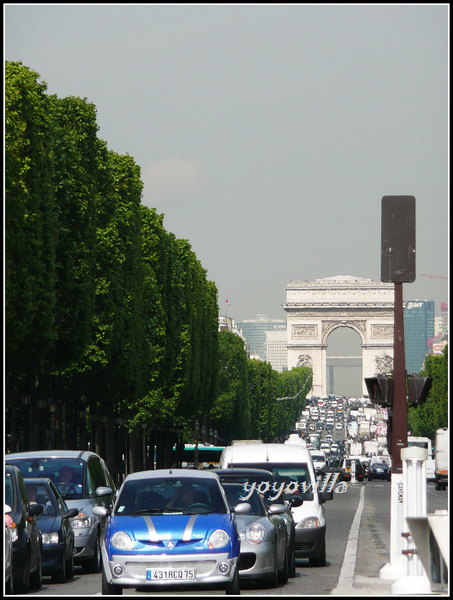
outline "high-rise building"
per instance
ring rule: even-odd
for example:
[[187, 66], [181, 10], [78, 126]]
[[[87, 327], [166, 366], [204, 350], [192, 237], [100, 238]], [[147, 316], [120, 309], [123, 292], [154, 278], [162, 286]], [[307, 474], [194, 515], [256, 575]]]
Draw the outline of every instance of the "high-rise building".
[[275, 329], [266, 331], [266, 356], [267, 362], [269, 362], [274, 370], [278, 372], [282, 372], [287, 369], [288, 360], [287, 359], [288, 354], [287, 347], [287, 331], [285, 326], [285, 329]]
[[429, 353], [428, 340], [434, 337], [434, 301], [426, 301], [412, 300], [403, 303], [404, 331], [405, 352], [406, 370], [408, 374], [415, 373], [419, 373], [422, 369], [426, 354]]
[[448, 336], [448, 303], [446, 302], [441, 302], [440, 305], [441, 310], [442, 326], [442, 331], [441, 333], [445, 335], [446, 333]]
[[247, 354], [258, 356], [260, 360], [267, 361], [266, 340], [266, 332], [268, 331], [282, 329], [286, 330], [286, 320], [270, 320], [266, 314], [258, 314], [256, 319], [250, 320], [246, 320], [236, 323], [241, 330], [246, 341]]

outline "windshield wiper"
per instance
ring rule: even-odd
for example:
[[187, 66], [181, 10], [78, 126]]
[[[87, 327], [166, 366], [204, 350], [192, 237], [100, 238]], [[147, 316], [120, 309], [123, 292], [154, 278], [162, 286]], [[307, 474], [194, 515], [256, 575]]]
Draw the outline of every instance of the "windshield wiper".
[[134, 512], [134, 515], [142, 514], [159, 513], [157, 514], [171, 513], [175, 513], [188, 514], [188, 513], [187, 509], [183, 509], [170, 507], [165, 507], [161, 508], [149, 508], [141, 509], [137, 511]]

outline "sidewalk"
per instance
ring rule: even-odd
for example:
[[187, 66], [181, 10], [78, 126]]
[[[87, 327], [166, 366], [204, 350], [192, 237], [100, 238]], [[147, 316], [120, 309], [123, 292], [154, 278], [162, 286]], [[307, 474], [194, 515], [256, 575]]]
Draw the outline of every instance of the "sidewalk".
[[337, 587], [330, 594], [335, 595], [354, 595], [358, 596], [369, 595], [390, 596], [393, 581], [379, 578], [379, 571], [390, 560], [390, 539], [389, 532], [376, 517], [371, 507], [364, 502], [364, 490], [352, 525], [345, 554], [345, 557]]

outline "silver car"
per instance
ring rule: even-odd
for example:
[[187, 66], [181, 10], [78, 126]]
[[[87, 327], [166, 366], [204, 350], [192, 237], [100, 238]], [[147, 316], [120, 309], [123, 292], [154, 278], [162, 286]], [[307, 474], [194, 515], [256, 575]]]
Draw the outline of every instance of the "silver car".
[[239, 569], [239, 576], [241, 580], [267, 580], [271, 587], [287, 583], [288, 579], [288, 561], [287, 530], [285, 522], [282, 516], [287, 510], [284, 504], [276, 504], [266, 507], [260, 494], [254, 489], [248, 492], [244, 491], [244, 485], [240, 483], [227, 483], [222, 483], [231, 507], [233, 508], [242, 502], [250, 503], [251, 508], [250, 513], [237, 516], [237, 522], [240, 540]]
[[69, 509], [78, 508], [78, 515], [71, 520], [75, 535], [74, 546], [74, 562], [83, 567], [86, 572], [101, 572], [101, 559], [100, 542], [102, 533], [105, 526], [105, 520], [101, 519], [93, 514], [92, 510], [94, 506], [103, 506], [108, 507], [112, 504], [115, 491], [115, 485], [103, 459], [91, 451], [51, 450], [49, 451], [32, 451], [5, 455], [5, 463], [17, 466], [25, 478], [38, 478], [47, 477], [54, 481]]

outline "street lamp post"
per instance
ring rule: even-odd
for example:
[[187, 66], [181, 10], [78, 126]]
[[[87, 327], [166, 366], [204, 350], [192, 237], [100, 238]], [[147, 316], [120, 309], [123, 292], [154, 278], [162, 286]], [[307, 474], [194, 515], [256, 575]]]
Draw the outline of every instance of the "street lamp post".
[[194, 425], [195, 435], [195, 439], [194, 460], [194, 468], [198, 470], [198, 442], [199, 424], [198, 420], [196, 420]]
[[203, 424], [201, 429], [202, 437], [202, 443], [205, 444], [206, 442], [206, 427], [204, 423]]

